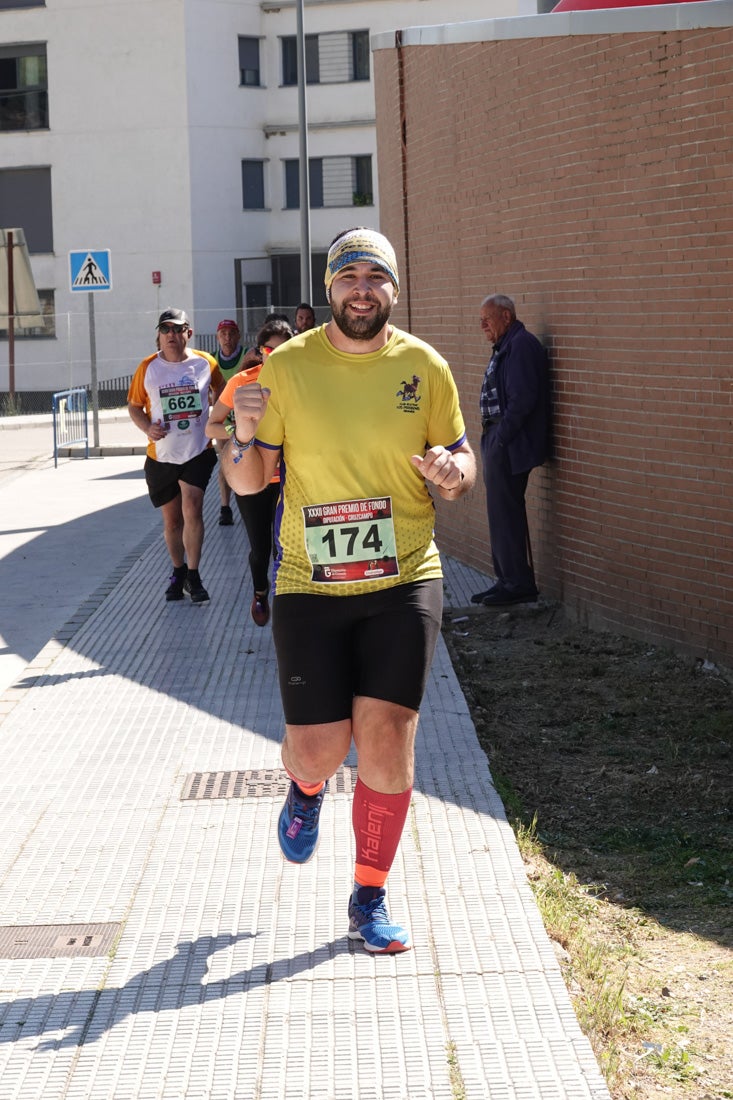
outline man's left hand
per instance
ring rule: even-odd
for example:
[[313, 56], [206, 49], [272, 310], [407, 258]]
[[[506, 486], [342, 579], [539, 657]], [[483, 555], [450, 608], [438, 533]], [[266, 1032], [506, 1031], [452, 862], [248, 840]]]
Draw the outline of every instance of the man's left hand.
[[464, 479], [461, 467], [452, 453], [441, 445], [429, 449], [423, 456], [417, 455], [412, 455], [410, 461], [426, 480], [447, 491], [452, 491], [459, 488]]

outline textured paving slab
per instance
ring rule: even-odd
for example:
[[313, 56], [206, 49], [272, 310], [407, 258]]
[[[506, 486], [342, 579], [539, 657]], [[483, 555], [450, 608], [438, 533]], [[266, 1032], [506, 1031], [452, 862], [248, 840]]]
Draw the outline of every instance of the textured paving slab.
[[81, 603], [101, 586], [117, 582], [116, 570], [128, 553], [161, 532], [159, 520], [146, 495], [141, 455], [130, 456], [131, 444], [145, 440], [126, 414], [105, 413], [100, 429], [101, 440], [129, 444], [127, 457], [61, 459], [56, 469], [53, 464], [53, 432], [50, 417], [0, 417], [0, 593], [0, 693], [13, 684], [56, 631], [78, 614]]
[[[373, 958], [346, 938], [346, 909], [353, 864], [349, 793], [330, 793], [323, 813], [320, 851], [311, 863], [299, 869], [283, 863], [274, 837], [280, 797], [185, 798], [191, 773], [278, 769], [282, 723], [270, 629], [259, 630], [250, 622], [244, 527], [218, 528], [216, 492], [209, 491], [202, 577], [213, 599], [203, 607], [162, 602], [169, 565], [160, 537], [130, 552], [110, 583], [99, 587], [26, 670], [0, 723], [0, 814], [0, 925], [120, 924], [120, 935], [105, 956], [0, 960], [0, 1100], [291, 1100], [385, 1100], [609, 1097], [589, 1046], [582, 1036], [446, 650], [440, 643], [421, 717], [415, 791], [400, 851], [389, 882], [391, 911], [411, 926], [415, 949], [398, 957]], [[486, 580], [454, 562], [447, 562], [447, 603], [459, 608]]]

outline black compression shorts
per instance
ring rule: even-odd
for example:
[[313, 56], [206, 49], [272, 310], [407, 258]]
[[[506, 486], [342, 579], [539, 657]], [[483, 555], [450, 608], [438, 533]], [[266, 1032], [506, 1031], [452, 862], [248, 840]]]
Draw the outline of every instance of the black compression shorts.
[[289, 594], [273, 598], [273, 635], [276, 649], [281, 696], [286, 719], [291, 726], [338, 722], [351, 717], [354, 696], [359, 695], [384, 700], [418, 711], [422, 700], [442, 621], [443, 585], [441, 578], [392, 587], [368, 594], [349, 596]]
[[203, 452], [183, 464], [163, 462], [146, 457], [144, 469], [150, 499], [156, 508], [168, 503], [176, 498], [180, 493], [179, 480], [205, 491], [217, 460], [216, 453], [213, 448], [207, 447]]

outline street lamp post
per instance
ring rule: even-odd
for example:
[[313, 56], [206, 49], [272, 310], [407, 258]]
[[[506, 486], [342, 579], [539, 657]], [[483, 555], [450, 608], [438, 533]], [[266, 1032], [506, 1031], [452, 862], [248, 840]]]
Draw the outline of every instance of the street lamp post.
[[300, 229], [300, 267], [301, 301], [312, 302], [311, 250], [310, 241], [310, 211], [306, 83], [305, 41], [303, 12], [305, 0], [297, 0], [297, 74], [298, 96]]

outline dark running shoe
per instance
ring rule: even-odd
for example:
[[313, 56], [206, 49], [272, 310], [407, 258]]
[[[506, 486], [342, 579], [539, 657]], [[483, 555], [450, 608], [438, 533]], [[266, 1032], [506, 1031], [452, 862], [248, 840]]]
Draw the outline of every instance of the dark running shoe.
[[165, 594], [166, 601], [179, 601], [183, 599], [184, 595], [184, 584], [187, 573], [185, 565], [180, 571], [174, 570], [169, 579], [169, 584]]
[[221, 505], [218, 523], [221, 526], [231, 526], [234, 522], [232, 510], [230, 506], [226, 505]]
[[307, 862], [313, 856], [318, 843], [320, 814], [328, 783], [314, 796], [307, 796], [302, 793], [295, 782], [291, 781], [290, 789], [280, 815], [278, 825], [278, 838], [281, 850], [285, 858], [290, 862], [301, 864]]
[[205, 602], [210, 600], [209, 594], [203, 586], [197, 572], [190, 570], [183, 584], [184, 591], [190, 596], [192, 603], [196, 604]]
[[403, 927], [391, 921], [386, 906], [386, 892], [383, 888], [364, 886], [355, 890], [350, 900], [348, 909], [349, 919], [348, 935], [350, 939], [363, 941], [365, 950], [372, 953], [396, 953], [406, 951], [411, 948], [409, 932]]
[[270, 611], [267, 593], [260, 594], [255, 593], [250, 609], [251, 616], [253, 620], [258, 627], [264, 627], [270, 619]]

